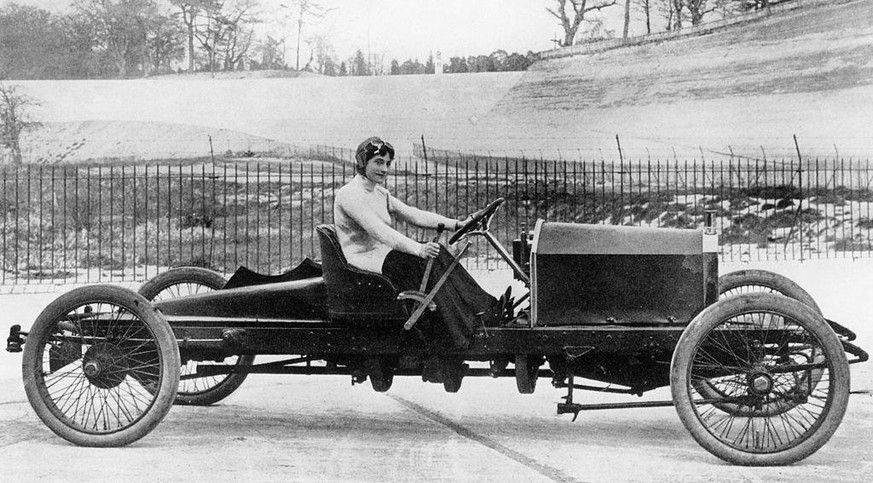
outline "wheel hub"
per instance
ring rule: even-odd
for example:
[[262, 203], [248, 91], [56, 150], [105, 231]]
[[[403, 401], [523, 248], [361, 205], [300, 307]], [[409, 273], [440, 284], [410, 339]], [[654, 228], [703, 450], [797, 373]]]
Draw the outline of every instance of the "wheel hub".
[[90, 347], [83, 358], [83, 372], [91, 384], [100, 388], [105, 389], [116, 387], [124, 380], [128, 373], [129, 369], [123, 354], [118, 348], [111, 344], [105, 342]]
[[748, 377], [748, 385], [750, 393], [757, 396], [765, 396], [770, 393], [773, 387], [773, 379], [768, 373], [760, 372], [750, 373]]

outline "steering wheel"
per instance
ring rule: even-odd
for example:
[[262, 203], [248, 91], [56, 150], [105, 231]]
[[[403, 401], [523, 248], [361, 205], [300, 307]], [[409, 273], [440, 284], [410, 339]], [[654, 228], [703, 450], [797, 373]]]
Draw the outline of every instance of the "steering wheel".
[[500, 197], [491, 202], [484, 208], [470, 215], [472, 217], [470, 221], [456, 231], [448, 241], [449, 244], [453, 244], [476, 228], [482, 225], [487, 231], [491, 218], [499, 206], [505, 202], [504, 198]]

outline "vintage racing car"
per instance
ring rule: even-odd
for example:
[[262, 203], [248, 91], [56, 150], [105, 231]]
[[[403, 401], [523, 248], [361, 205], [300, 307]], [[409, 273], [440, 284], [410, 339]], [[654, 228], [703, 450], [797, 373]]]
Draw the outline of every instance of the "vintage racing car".
[[[532, 233], [523, 232], [509, 253], [488, 229], [503, 200], [499, 198], [480, 211], [448, 241], [456, 247], [475, 236], [485, 237], [529, 290], [509, 304], [504, 325], [479, 328], [470, 346], [461, 350], [427, 330], [433, 295], [444, 280], [430, 281], [431, 289], [399, 293], [386, 277], [356, 269], [346, 262], [331, 225], [318, 226], [322, 263], [307, 260], [286, 274], [267, 276], [241, 268], [228, 281], [213, 271], [194, 267], [174, 268], [145, 283], [138, 292], [110, 285], [77, 287], [48, 304], [28, 331], [12, 326], [6, 350], [23, 353], [23, 378], [27, 396], [38, 417], [60, 437], [83, 446], [121, 446], [144, 437], [163, 419], [173, 404], [210, 405], [230, 395], [250, 373], [346, 374], [357, 384], [369, 379], [375, 391], [388, 391], [395, 376], [426, 376], [456, 393], [465, 377], [514, 377], [519, 393], [532, 393], [541, 377], [566, 393], [557, 411], [577, 415], [581, 410], [674, 405], [681, 420], [697, 442], [719, 458], [740, 465], [781, 465], [802, 460], [826, 443], [842, 420], [850, 394], [849, 364], [867, 360], [867, 354], [852, 343], [853, 332], [823, 317], [814, 300], [795, 283], [776, 274], [752, 269], [718, 276], [717, 237], [713, 230], [654, 229], [538, 221]], [[673, 400], [580, 405], [577, 390], [638, 394], [670, 385]], [[255, 355], [287, 355], [279, 361], [255, 364]], [[456, 248], [456, 265], [466, 247]]]

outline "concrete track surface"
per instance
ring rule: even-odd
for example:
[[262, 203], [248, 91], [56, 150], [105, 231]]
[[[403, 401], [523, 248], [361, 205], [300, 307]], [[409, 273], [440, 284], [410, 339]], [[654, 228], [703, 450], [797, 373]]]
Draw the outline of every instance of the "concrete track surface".
[[[562, 393], [542, 379], [534, 395], [518, 395], [512, 379], [466, 379], [458, 394], [446, 394], [440, 385], [426, 384], [413, 377], [398, 378], [388, 394], [374, 393], [367, 384], [351, 387], [347, 377], [252, 375], [233, 396], [212, 408], [174, 407], [164, 421], [149, 435], [129, 447], [108, 449], [78, 448], [53, 435], [37, 418], [26, 401], [20, 376], [20, 355], [0, 354], [0, 476], [3, 481], [578, 481], [723, 481], [867, 482], [873, 472], [873, 395], [853, 394], [844, 421], [830, 442], [808, 459], [789, 467], [751, 468], [728, 466], [699, 447], [685, 430], [672, 408], [598, 411], [581, 414], [574, 424], [568, 416], [556, 416], [555, 405]], [[765, 268], [785, 274], [806, 288], [816, 299], [828, 317], [844, 323], [859, 333], [858, 341], [867, 351], [873, 349], [873, 326], [868, 315], [873, 312], [871, 261], [832, 260], [749, 266], [736, 264], [721, 267], [722, 273], [743, 268]], [[41, 308], [58, 294], [0, 295], [4, 332], [12, 322], [28, 326]], [[869, 363], [852, 366], [852, 390], [873, 390], [873, 368]], [[584, 393], [581, 401], [633, 401], [637, 398]], [[665, 389], [646, 394], [646, 400], [668, 399], [670, 392]]]

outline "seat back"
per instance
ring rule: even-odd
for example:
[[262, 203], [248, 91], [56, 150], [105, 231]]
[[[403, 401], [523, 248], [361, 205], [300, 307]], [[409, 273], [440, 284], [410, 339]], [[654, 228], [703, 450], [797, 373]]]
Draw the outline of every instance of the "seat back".
[[323, 276], [326, 290], [328, 311], [331, 319], [354, 320], [404, 320], [409, 316], [403, 303], [397, 300], [398, 291], [392, 282], [384, 275], [359, 269], [349, 264], [344, 256], [336, 234], [336, 226], [324, 224], [316, 227], [319, 238], [322, 260]]

